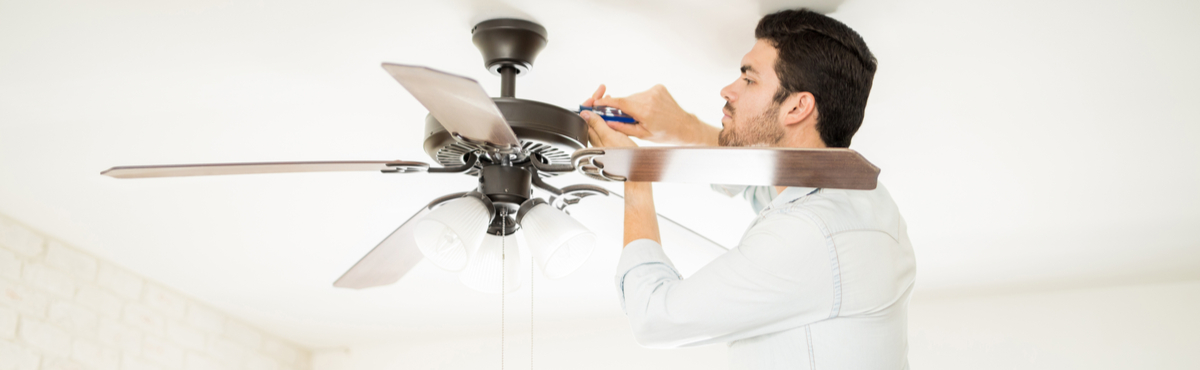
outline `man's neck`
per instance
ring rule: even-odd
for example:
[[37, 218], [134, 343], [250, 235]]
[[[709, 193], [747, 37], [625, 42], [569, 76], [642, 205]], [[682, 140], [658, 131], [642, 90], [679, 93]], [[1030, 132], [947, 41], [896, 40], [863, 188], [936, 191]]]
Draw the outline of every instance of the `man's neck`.
[[784, 143], [784, 146], [792, 148], [826, 148], [824, 141], [820, 138], [819, 134], [813, 133], [814, 134], [800, 135]]
[[[827, 148], [824, 142], [820, 137], [819, 133], [815, 132], [815, 130], [811, 130], [800, 135], [792, 136], [791, 139], [783, 143], [785, 147], [794, 148]], [[785, 186], [775, 186], [776, 192], [777, 195], [783, 192], [787, 187]]]

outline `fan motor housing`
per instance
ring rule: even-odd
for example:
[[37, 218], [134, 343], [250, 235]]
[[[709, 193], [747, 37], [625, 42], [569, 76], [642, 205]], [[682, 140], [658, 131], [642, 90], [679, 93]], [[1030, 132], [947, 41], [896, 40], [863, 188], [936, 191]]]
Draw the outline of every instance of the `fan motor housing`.
[[[586, 122], [575, 112], [556, 106], [536, 101], [513, 98], [492, 98], [520, 141], [524, 152], [530, 156], [530, 160], [540, 160], [544, 163], [570, 165], [570, 155], [576, 150], [584, 148], [588, 142]], [[464, 164], [464, 155], [473, 150], [471, 147], [457, 141], [450, 134], [433, 115], [428, 115], [426, 119], [424, 149], [429, 156], [443, 166], [460, 166]], [[476, 175], [480, 171], [476, 168], [467, 172], [468, 175]], [[544, 178], [555, 174], [538, 172]]]

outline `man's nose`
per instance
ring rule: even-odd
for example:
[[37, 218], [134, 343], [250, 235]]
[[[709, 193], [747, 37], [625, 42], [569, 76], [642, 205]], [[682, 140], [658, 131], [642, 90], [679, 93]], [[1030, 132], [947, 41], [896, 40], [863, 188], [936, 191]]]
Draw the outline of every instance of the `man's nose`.
[[730, 84], [721, 89], [720, 92], [722, 98], [729, 102], [732, 102], [735, 98], [732, 91], [732, 84]]

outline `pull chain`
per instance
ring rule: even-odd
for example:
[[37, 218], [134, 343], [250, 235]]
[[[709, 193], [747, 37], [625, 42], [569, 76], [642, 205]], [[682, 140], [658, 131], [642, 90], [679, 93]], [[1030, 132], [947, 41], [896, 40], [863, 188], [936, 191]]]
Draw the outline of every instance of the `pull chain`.
[[531, 256], [530, 272], [531, 270], [530, 279], [530, 369], [533, 370], [533, 360], [534, 354], [533, 350], [534, 336], [533, 334], [534, 324], [534, 261]]
[[504, 331], [505, 289], [505, 265], [506, 251], [504, 230], [506, 227], [506, 212], [502, 210], [501, 215], [502, 226], [500, 231], [501, 237], [501, 249], [502, 253], [501, 270], [501, 328], [501, 370], [504, 370], [504, 345], [505, 339]]

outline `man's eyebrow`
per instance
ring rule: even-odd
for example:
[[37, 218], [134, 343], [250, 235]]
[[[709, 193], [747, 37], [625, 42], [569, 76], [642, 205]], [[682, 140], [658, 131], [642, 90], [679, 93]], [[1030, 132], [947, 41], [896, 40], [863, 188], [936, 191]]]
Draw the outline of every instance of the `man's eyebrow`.
[[756, 71], [749, 65], [742, 65], [740, 69], [743, 74], [750, 73], [755, 73], [756, 75]]

